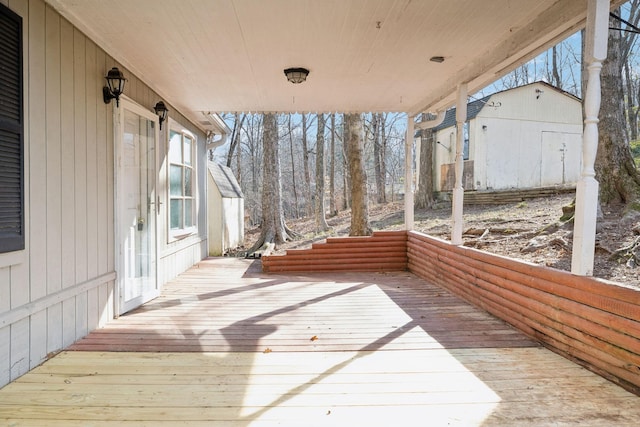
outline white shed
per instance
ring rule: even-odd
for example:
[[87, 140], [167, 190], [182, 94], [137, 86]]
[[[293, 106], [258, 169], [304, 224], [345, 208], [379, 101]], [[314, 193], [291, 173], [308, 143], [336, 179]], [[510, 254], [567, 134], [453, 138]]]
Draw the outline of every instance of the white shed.
[[239, 184], [230, 168], [214, 162], [208, 162], [208, 201], [209, 223], [208, 244], [210, 256], [220, 256], [230, 249], [236, 248], [244, 243], [244, 198]]
[[[575, 184], [580, 177], [581, 163], [582, 114], [580, 100], [574, 96], [542, 81], [503, 91], [469, 103], [467, 109], [467, 120], [465, 124], [464, 165], [463, 186], [465, 190], [491, 190], [522, 189]], [[447, 110], [445, 121], [436, 128], [434, 155], [435, 170], [434, 191], [449, 191], [453, 188], [456, 132], [455, 121], [456, 109]]]

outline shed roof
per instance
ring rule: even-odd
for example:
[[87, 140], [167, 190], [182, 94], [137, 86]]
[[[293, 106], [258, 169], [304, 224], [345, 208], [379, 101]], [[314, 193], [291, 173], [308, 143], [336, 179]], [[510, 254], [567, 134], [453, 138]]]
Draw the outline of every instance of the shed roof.
[[244, 197], [240, 186], [231, 169], [225, 166], [215, 162], [209, 162], [208, 167], [210, 173], [223, 198], [242, 198]]
[[[479, 113], [486, 104], [492, 95], [489, 95], [477, 100], [470, 102], [467, 106], [467, 116], [466, 121], [474, 119]], [[456, 107], [449, 109], [446, 113], [444, 121], [433, 129], [437, 131], [448, 128], [456, 125]]]
[[[506, 89], [473, 101], [467, 104], [467, 116], [466, 121], [472, 120], [478, 115], [493, 96], [510, 91], [519, 90], [534, 85], [542, 85], [561, 94], [577, 101], [581, 100], [572, 94], [543, 81], [537, 81], [528, 84], [512, 88]], [[447, 110], [444, 121], [433, 129], [437, 131], [445, 129], [456, 125], [456, 108], [454, 107], [448, 110]]]

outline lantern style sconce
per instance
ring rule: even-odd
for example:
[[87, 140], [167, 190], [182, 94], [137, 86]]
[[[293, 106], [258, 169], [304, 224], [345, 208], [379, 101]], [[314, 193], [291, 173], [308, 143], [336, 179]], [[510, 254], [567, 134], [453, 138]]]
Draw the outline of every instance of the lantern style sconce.
[[304, 82], [309, 74], [309, 70], [305, 68], [289, 68], [284, 70], [284, 73], [288, 81], [294, 84], [298, 84]]
[[168, 111], [163, 101], [158, 101], [154, 107], [154, 112], [158, 115], [159, 119], [160, 130], [162, 130], [162, 123], [167, 119]]
[[110, 103], [112, 98], [116, 100], [116, 106], [119, 107], [119, 97], [123, 92], [126, 80], [123, 74], [117, 67], [113, 67], [107, 74], [106, 78], [108, 86], [103, 86], [103, 99], [106, 104]]

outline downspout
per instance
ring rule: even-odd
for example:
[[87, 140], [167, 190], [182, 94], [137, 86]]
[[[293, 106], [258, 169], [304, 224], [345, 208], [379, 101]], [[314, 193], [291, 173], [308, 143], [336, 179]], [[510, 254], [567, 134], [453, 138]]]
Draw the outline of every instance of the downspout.
[[231, 131], [226, 124], [219, 115], [214, 113], [208, 112], [202, 112], [209, 121], [214, 129], [207, 132], [206, 148], [207, 150], [214, 149], [225, 144]]

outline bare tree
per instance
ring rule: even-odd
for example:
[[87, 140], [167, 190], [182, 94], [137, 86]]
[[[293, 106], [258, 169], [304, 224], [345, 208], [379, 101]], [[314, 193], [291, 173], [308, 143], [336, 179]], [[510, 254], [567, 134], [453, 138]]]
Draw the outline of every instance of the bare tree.
[[329, 193], [330, 215], [333, 216], [337, 215], [337, 210], [335, 188], [335, 178], [336, 170], [335, 166], [336, 162], [336, 153], [335, 146], [336, 132], [335, 113], [330, 115], [331, 130], [330, 145], [330, 161], [329, 184]]
[[307, 215], [311, 214], [313, 210], [313, 206], [311, 203], [312, 198], [311, 185], [311, 180], [309, 166], [309, 153], [307, 137], [308, 130], [308, 126], [309, 126], [306, 114], [302, 114], [302, 138], [303, 160], [304, 174], [306, 186], [306, 209]]
[[277, 115], [270, 113], [263, 115], [263, 171], [262, 194], [261, 198], [262, 202], [262, 216], [261, 235], [249, 252], [254, 252], [260, 248], [266, 243], [273, 243], [277, 244], [282, 243], [293, 238], [294, 234], [285, 224], [282, 205], [280, 163], [279, 156]]
[[[600, 114], [598, 151], [596, 156], [595, 167], [600, 187], [600, 202], [606, 204], [619, 202], [624, 203], [637, 201], [640, 196], [640, 175], [633, 160], [628, 138], [625, 116], [622, 79], [623, 64], [630, 48], [619, 31], [620, 25], [618, 20], [610, 18], [610, 27], [607, 58], [603, 63], [601, 75], [602, 87], [602, 100]], [[634, 25], [639, 20], [636, 15]]]
[[240, 139], [240, 135], [246, 115], [245, 114], [235, 113], [234, 118], [234, 125], [232, 130], [232, 134], [230, 140], [230, 144], [226, 162], [227, 167], [231, 167], [232, 161], [233, 156], [235, 151], [239, 144]]
[[[418, 159], [420, 166], [420, 174], [418, 178], [418, 188], [414, 200], [414, 207], [421, 209], [431, 208], [434, 204], [433, 191], [434, 186], [433, 179], [433, 157], [435, 132], [433, 128], [429, 128], [421, 130], [420, 135], [420, 158]], [[434, 118], [427, 114], [424, 114], [422, 120], [425, 121]]]
[[324, 196], [325, 190], [325, 161], [324, 148], [325, 142], [324, 138], [325, 126], [325, 119], [324, 114], [317, 114], [316, 156], [315, 161], [316, 170], [315, 179], [316, 183], [315, 190], [315, 221], [316, 233], [328, 230], [329, 227], [326, 221], [325, 212], [326, 213]]
[[292, 188], [294, 199], [294, 214], [297, 219], [299, 216], [299, 204], [297, 191], [296, 184], [295, 159], [294, 154], [293, 131], [292, 120], [292, 115], [289, 113], [287, 122], [288, 124], [290, 153], [291, 159], [292, 184]]
[[384, 125], [382, 113], [372, 113], [372, 129], [371, 131], [373, 139], [373, 149], [374, 171], [375, 181], [377, 196], [377, 203], [385, 203], [386, 199], [385, 182], [382, 163], [383, 163], [384, 153], [382, 146], [382, 137]]
[[351, 208], [352, 206], [350, 236], [357, 236], [370, 235], [372, 231], [369, 223], [367, 189], [367, 176], [364, 168], [363, 153], [364, 147], [363, 120], [361, 114], [346, 114], [344, 118], [345, 138], [344, 138], [346, 149], [350, 176], [350, 180]]

